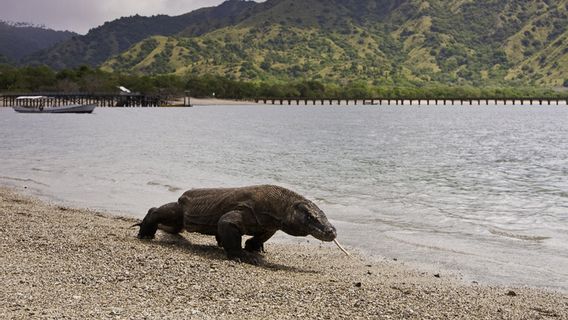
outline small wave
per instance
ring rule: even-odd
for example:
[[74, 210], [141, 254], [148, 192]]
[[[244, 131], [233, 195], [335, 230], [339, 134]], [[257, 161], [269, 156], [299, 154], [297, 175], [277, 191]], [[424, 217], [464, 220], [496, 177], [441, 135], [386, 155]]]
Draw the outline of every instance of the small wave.
[[527, 241], [541, 241], [546, 240], [551, 238], [549, 237], [543, 236], [529, 235], [525, 235], [517, 234], [500, 230], [493, 229], [489, 229], [489, 232], [493, 234], [510, 238]]
[[417, 242], [416, 241], [406, 240], [399, 237], [388, 235], [384, 235], [385, 238], [389, 239], [409, 245], [419, 248], [423, 248], [435, 251], [444, 252], [448, 252], [456, 254], [458, 254], [466, 256], [476, 256], [476, 254], [472, 252], [468, 252], [441, 246], [431, 245], [426, 244]]
[[331, 201], [330, 201], [324, 198], [316, 197], [314, 199], [317, 204], [328, 205], [335, 205], [339, 203]]
[[504, 158], [502, 159], [497, 159], [496, 158], [495, 163], [513, 163], [520, 162], [520, 160], [519, 159], [511, 158]]
[[168, 189], [168, 191], [173, 192], [177, 192], [183, 189], [181, 189], [181, 188], [166, 184], [158, 183], [160, 182], [151, 181], [146, 184], [152, 186], [157, 186], [164, 187]]
[[0, 179], [7, 180], [15, 181], [20, 182], [31, 182], [31, 183], [43, 186], [49, 186], [49, 185], [29, 178], [19, 178], [4, 176], [0, 176]]

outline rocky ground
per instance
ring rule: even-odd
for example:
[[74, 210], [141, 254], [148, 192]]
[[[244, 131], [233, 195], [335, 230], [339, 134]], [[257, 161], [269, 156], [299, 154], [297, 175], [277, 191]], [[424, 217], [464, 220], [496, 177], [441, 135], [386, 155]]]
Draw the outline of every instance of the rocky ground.
[[330, 245], [307, 244], [301, 245], [267, 243], [264, 265], [256, 266], [227, 261], [222, 250], [216, 246], [213, 238], [187, 233], [179, 237], [161, 235], [154, 241], [141, 241], [135, 238], [136, 230], [130, 227], [136, 220], [89, 211], [47, 204], [6, 189], [0, 189], [0, 277], [0, 319], [77, 319], [81, 318], [112, 319], [568, 319], [568, 295], [534, 289], [492, 287], [461, 283], [449, 276], [409, 270], [398, 261], [371, 262], [362, 256], [347, 257]]

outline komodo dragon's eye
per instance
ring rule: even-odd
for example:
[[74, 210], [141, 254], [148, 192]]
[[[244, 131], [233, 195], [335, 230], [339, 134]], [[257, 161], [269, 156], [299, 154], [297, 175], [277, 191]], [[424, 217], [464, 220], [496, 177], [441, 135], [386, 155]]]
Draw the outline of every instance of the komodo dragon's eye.
[[295, 206], [296, 210], [297, 210], [303, 213], [308, 219], [312, 219], [314, 218], [311, 213], [309, 209], [306, 205], [307, 204], [301, 203], [297, 203]]
[[317, 219], [314, 215], [311, 210], [310, 210], [306, 207], [303, 212], [304, 212], [305, 216], [306, 216], [306, 220], [310, 223], [317, 221]]
[[316, 218], [308, 211], [306, 211], [305, 214], [308, 222], [311, 222], [316, 221]]

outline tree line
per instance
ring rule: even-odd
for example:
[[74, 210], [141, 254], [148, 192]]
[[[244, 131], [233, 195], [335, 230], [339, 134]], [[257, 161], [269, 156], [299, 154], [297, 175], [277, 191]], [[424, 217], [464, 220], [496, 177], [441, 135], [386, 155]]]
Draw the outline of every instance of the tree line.
[[568, 92], [560, 92], [544, 88], [532, 87], [489, 87], [455, 86], [432, 83], [412, 86], [376, 85], [363, 81], [351, 81], [344, 83], [338, 83], [309, 80], [299, 80], [288, 82], [264, 81], [238, 81], [219, 76], [166, 75], [143, 76], [121, 73], [111, 73], [85, 66], [57, 71], [45, 66], [29, 66], [19, 68], [7, 65], [0, 65], [0, 93], [23, 93], [42, 92], [77, 93], [118, 93], [118, 86], [124, 86], [135, 92], [149, 95], [178, 96], [189, 94], [194, 97], [213, 97], [231, 99], [296, 98], [319, 99], [394, 99], [398, 98], [415, 99], [443, 99], [462, 98], [466, 99], [487, 98], [562, 98], [568, 96]]

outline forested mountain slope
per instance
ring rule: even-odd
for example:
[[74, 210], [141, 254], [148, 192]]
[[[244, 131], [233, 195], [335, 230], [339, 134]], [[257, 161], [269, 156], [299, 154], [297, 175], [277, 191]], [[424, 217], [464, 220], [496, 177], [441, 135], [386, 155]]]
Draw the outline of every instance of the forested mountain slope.
[[198, 10], [179, 17], [167, 31], [151, 29], [155, 18], [128, 18], [143, 21], [121, 29], [119, 19], [100, 28], [112, 28], [113, 32], [99, 32], [105, 40], [91, 39], [98, 29], [81, 38], [74, 38], [82, 45], [72, 46], [67, 42], [50, 51], [47, 61], [56, 66], [69, 66], [64, 61], [102, 65], [104, 70], [147, 74], [220, 75], [233, 79], [247, 80], [286, 81], [293, 79], [311, 79], [335, 82], [360, 81], [377, 84], [409, 83], [418, 84], [428, 82], [481, 85], [506, 83], [533, 84], [555, 87], [563, 86], [568, 78], [568, 0], [279, 0], [271, 0], [261, 3], [231, 0], [217, 7]]
[[74, 37], [53, 47], [38, 53], [25, 62], [29, 64], [44, 64], [59, 69], [76, 67], [82, 65], [97, 66], [113, 56], [123, 52], [138, 42], [155, 35], [169, 36], [182, 32], [190, 36], [199, 35], [236, 22], [241, 12], [252, 6], [254, 2], [232, 0], [217, 7], [199, 9], [190, 13], [174, 17], [163, 15], [148, 17], [138, 16], [124, 17], [90, 30], [86, 35]]
[[11, 23], [0, 21], [0, 63], [3, 60], [2, 55], [5, 61], [11, 61], [15, 62], [33, 53], [51, 46], [57, 43], [67, 40], [76, 35], [75, 33], [66, 31], [57, 31], [49, 29], [43, 27], [35, 26], [23, 23]]

